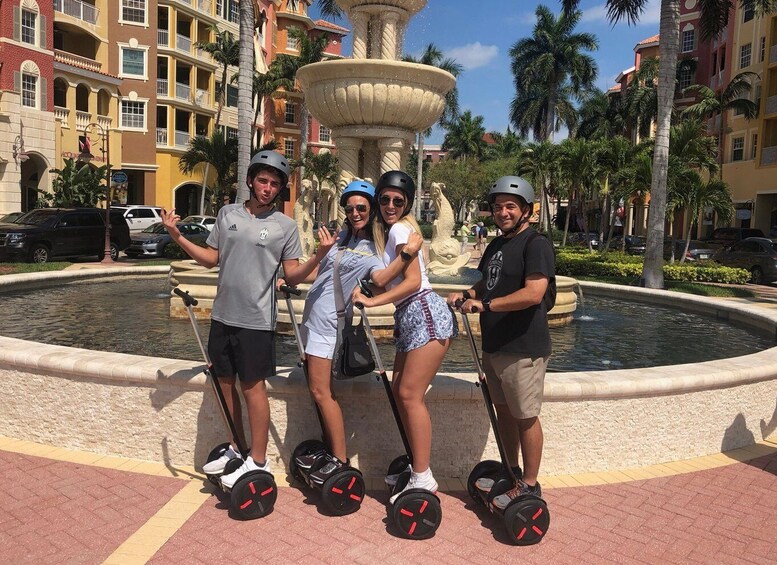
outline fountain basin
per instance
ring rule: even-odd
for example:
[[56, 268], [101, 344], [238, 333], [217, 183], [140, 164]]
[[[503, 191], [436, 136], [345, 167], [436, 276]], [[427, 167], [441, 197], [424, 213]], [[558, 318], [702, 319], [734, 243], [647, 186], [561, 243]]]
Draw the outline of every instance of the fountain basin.
[[362, 137], [386, 138], [386, 131], [377, 126], [393, 130], [423, 131], [441, 115], [445, 102], [445, 94], [455, 86], [455, 78], [449, 73], [431, 66], [405, 62], [373, 59], [343, 59], [306, 65], [298, 71], [297, 76], [305, 93], [305, 101], [311, 113], [329, 128], [373, 126], [370, 130], [360, 131]]
[[[692, 364], [626, 370], [553, 373], [546, 376], [543, 421], [546, 437], [542, 473], [548, 475], [622, 469], [711, 454], [752, 444], [773, 435], [777, 414], [777, 347], [747, 356]], [[59, 446], [162, 462], [171, 466], [200, 464], [214, 444], [223, 440], [222, 423], [200, 363], [63, 347], [0, 336], [0, 376], [6, 393], [0, 407], [0, 434]], [[498, 458], [474, 373], [444, 373], [437, 376], [427, 394], [435, 432], [432, 462], [438, 476], [466, 477], [472, 465], [483, 458]], [[351, 457], [368, 475], [377, 476], [401, 449], [382, 386], [369, 376], [335, 384], [343, 405]], [[269, 455], [277, 470], [287, 465], [291, 450], [299, 441], [320, 435], [300, 369], [281, 368], [278, 376], [268, 380], [272, 419]], [[659, 291], [582, 282], [586, 294], [615, 296], [652, 303], [669, 304], [775, 332], [777, 313], [753, 305]], [[0, 277], [0, 286], [6, 289], [53, 285], [89, 277], [118, 277], [114, 268], [83, 272], [64, 272]], [[140, 276], [145, 271], [133, 267], [128, 274]]]

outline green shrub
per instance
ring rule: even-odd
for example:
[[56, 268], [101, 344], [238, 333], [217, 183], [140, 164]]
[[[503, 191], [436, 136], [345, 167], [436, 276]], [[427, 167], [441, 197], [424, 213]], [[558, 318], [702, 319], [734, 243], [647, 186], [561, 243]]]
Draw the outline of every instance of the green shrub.
[[[172, 259], [190, 259], [190, 257], [176, 242], [172, 242], [165, 246], [163, 254], [165, 258]], [[204, 242], [194, 242], [201, 247], [207, 247], [207, 244]]]
[[430, 223], [420, 223], [419, 225], [421, 229], [421, 233], [424, 238], [427, 239], [431, 239], [432, 235], [433, 225]]

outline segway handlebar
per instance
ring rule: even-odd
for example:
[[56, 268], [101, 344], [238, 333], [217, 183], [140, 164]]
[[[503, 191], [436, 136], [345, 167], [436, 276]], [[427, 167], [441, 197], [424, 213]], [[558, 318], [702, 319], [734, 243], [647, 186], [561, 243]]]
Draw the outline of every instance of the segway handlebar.
[[199, 301], [190, 295], [188, 291], [183, 291], [179, 288], [175, 287], [173, 290], [174, 293], [182, 299], [186, 307], [193, 306], [197, 306]]
[[279, 287], [280, 292], [289, 295], [301, 296], [302, 291], [293, 286], [285, 284]]

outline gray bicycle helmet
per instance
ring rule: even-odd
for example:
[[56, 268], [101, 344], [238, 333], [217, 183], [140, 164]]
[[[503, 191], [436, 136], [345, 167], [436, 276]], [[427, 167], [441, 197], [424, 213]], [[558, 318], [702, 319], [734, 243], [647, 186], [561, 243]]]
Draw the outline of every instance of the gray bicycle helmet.
[[534, 194], [534, 190], [530, 183], [521, 177], [515, 176], [503, 176], [496, 181], [491, 187], [488, 196], [488, 201], [492, 206], [497, 195], [504, 194], [515, 196], [521, 198], [528, 204], [533, 204], [535, 199]]
[[272, 168], [276, 170], [281, 176], [283, 186], [287, 184], [291, 173], [291, 169], [286, 157], [276, 151], [268, 150], [264, 150], [255, 154], [251, 160], [248, 169], [248, 175], [253, 176], [257, 168], [261, 166]]

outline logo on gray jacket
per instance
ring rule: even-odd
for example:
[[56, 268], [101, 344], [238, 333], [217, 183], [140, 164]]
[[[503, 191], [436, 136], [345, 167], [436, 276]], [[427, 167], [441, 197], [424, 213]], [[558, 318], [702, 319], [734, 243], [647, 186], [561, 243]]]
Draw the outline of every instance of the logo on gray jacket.
[[499, 279], [503, 264], [503, 254], [501, 250], [496, 252], [489, 262], [487, 268], [486, 289], [490, 291], [495, 287]]
[[230, 231], [238, 231], [236, 224], [232, 224], [228, 229]]
[[269, 233], [269, 230], [266, 228], [262, 228], [259, 233], [259, 238], [260, 240], [264, 240], [268, 237]]

